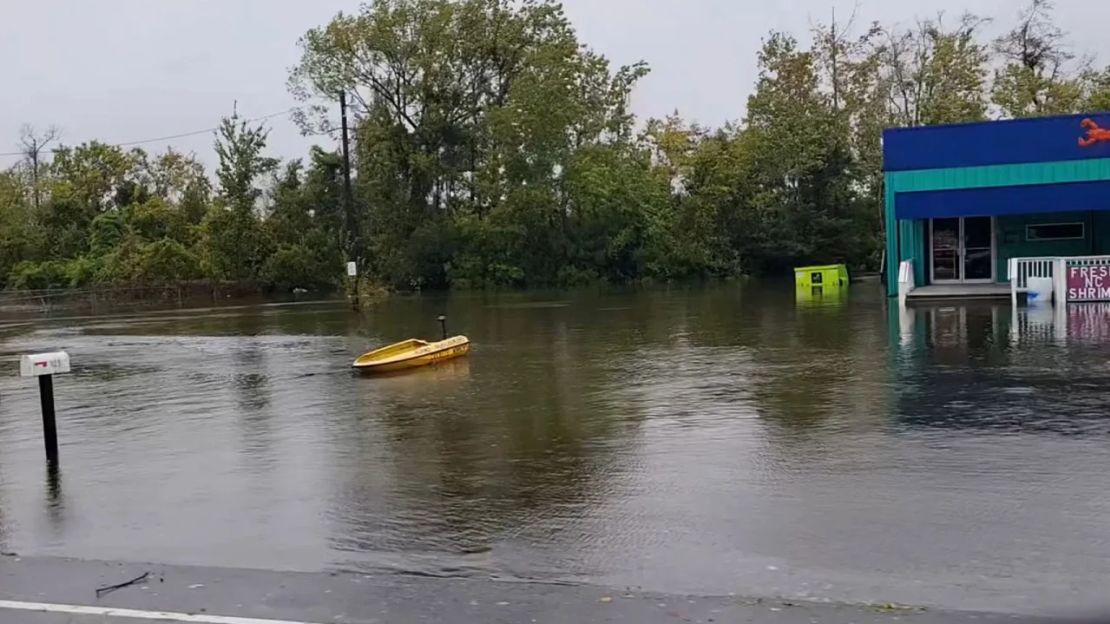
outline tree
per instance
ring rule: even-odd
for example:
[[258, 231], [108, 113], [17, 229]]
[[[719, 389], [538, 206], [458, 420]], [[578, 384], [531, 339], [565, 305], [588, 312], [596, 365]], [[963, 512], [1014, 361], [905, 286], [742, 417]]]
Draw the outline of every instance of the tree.
[[258, 278], [263, 265], [273, 250], [273, 240], [254, 213], [217, 207], [210, 209], [200, 226], [200, 260], [207, 275], [218, 280], [252, 281]]
[[882, 208], [884, 195], [882, 132], [896, 123], [890, 104], [892, 88], [890, 76], [882, 70], [887, 53], [884, 29], [874, 22], [859, 36], [854, 35], [854, 13], [844, 25], [837, 23], [834, 12], [833, 21], [829, 26], [819, 25], [814, 29], [813, 48], [824, 89], [831, 92], [833, 113], [838, 129], [834, 132], [842, 139], [837, 149], [844, 150], [851, 164], [849, 184], [853, 191], [849, 218], [847, 246], [854, 248], [846, 255], [859, 264], [872, 266], [879, 261], [883, 232]]
[[54, 158], [45, 172], [43, 182], [49, 191], [49, 201], [44, 202], [35, 216], [45, 235], [45, 243], [58, 258], [74, 258], [86, 252], [89, 244], [89, 227], [98, 215], [144, 201], [150, 196], [143, 175], [147, 154], [138, 149], [127, 152], [120, 148], [93, 141], [72, 147], [62, 146], [54, 150]]
[[260, 220], [256, 207], [264, 192], [256, 184], [260, 178], [275, 171], [279, 163], [277, 159], [264, 156], [268, 132], [261, 126], [252, 127], [245, 121], [233, 117], [223, 119], [216, 133], [215, 149], [218, 158], [217, 175], [220, 203], [210, 208], [200, 225], [201, 261], [207, 273], [216, 279], [229, 280], [255, 280], [273, 249], [273, 241]]
[[40, 133], [36, 131], [34, 127], [25, 123], [20, 130], [19, 146], [29, 170], [31, 181], [32, 204], [35, 210], [39, 210], [41, 189], [39, 180], [44, 154], [48, 145], [56, 140], [60, 135], [60, 131], [54, 126], [50, 126]]
[[192, 234], [186, 214], [161, 197], [154, 197], [144, 202], [130, 207], [126, 214], [126, 223], [132, 232], [147, 241], [157, 241], [167, 239], [186, 244], [192, 242]]
[[89, 251], [96, 256], [106, 255], [114, 250], [122, 242], [129, 232], [127, 220], [121, 212], [111, 212], [97, 216], [90, 225], [89, 240]]
[[1083, 103], [1083, 86], [1078, 73], [1072, 70], [1071, 65], [1076, 56], [1067, 50], [1064, 32], [1052, 21], [1053, 3], [1049, 0], [1032, 0], [1022, 12], [1017, 26], [994, 42], [995, 48], [1005, 65], [996, 71], [992, 95], [993, 102], [1010, 118], [1077, 112]]
[[[511, 247], [516, 263], [502, 275], [526, 275], [529, 283], [552, 283], [572, 251], [567, 237], [575, 205], [562, 177], [577, 150], [600, 143], [628, 143], [635, 137], [627, 100], [636, 81], [647, 71], [641, 64], [612, 70], [605, 58], [581, 46], [561, 7], [551, 0], [460, 0], [387, 0], [366, 6], [357, 15], [339, 15], [324, 27], [311, 30], [300, 41], [304, 55], [289, 77], [293, 94], [307, 102], [333, 101], [343, 91], [353, 103], [357, 120], [356, 149], [358, 203], [367, 208], [362, 226], [370, 241], [373, 271], [402, 287], [447, 286], [449, 273], [462, 280], [459, 266], [481, 266], [484, 261], [451, 262], [455, 243], [470, 241], [483, 251], [466, 252], [469, 258]], [[329, 130], [324, 104], [314, 104], [301, 119], [308, 129]], [[485, 237], [495, 231], [500, 241], [492, 246]], [[499, 222], [491, 227], [474, 225], [489, 218]]]
[[876, 268], [882, 243], [882, 131], [888, 128], [1110, 108], [1110, 72], [1071, 50], [1066, 34], [1054, 24], [1049, 0], [1030, 0], [1015, 27], [993, 41], [984, 37], [986, 19], [970, 15], [947, 21], [942, 14], [907, 26], [858, 25], [854, 17], [814, 25], [804, 43], [791, 33], [769, 33], [757, 56], [759, 74], [742, 120], [711, 129], [673, 115], [639, 124], [631, 109], [632, 93], [649, 70], [642, 62], [617, 67], [582, 42], [556, 0], [377, 0], [305, 33], [288, 85], [305, 106], [296, 118], [306, 132], [335, 132], [334, 102], [341, 94], [352, 103], [355, 224], [345, 221], [343, 161], [333, 150], [316, 148], [283, 166], [267, 155], [267, 128], [234, 117], [222, 120], [214, 136], [218, 165], [211, 179], [194, 156], [170, 150], [158, 154], [91, 141], [72, 146], [57, 145], [56, 131], [24, 131], [24, 163], [0, 175], [0, 281], [13, 288], [168, 282], [198, 278], [251, 282], [265, 289], [330, 288], [340, 285], [345, 233], [352, 224], [369, 251], [362, 273], [394, 288], [525, 287], [783, 272], [800, 263], [844, 261], [856, 267]]
[[148, 168], [148, 175], [151, 181], [153, 194], [176, 206], [187, 222], [194, 225], [198, 224], [203, 217], [211, 198], [211, 183], [205, 172], [204, 166], [196, 159], [195, 155], [186, 155], [171, 149], [153, 159]]
[[36, 227], [33, 211], [29, 210], [26, 201], [25, 187], [19, 177], [12, 172], [0, 172], [0, 283], [4, 283], [15, 266], [25, 259], [37, 259], [45, 253], [42, 229]]
[[970, 14], [964, 14], [954, 28], [947, 28], [942, 15], [932, 20], [919, 21], [915, 28], [886, 30], [886, 40], [881, 50], [880, 76], [889, 89], [888, 97], [895, 124], [901, 126], [913, 126], [985, 120], [987, 110], [986, 85], [989, 48], [978, 40], [979, 33], [986, 20]]
[[266, 228], [277, 249], [266, 261], [261, 269], [262, 279], [270, 287], [279, 291], [286, 291], [296, 288], [324, 289], [336, 286], [342, 265], [343, 219], [341, 196], [341, 181], [342, 161], [337, 154], [313, 148], [310, 153], [310, 165], [307, 172], [299, 160], [290, 162], [282, 173], [275, 177], [272, 195], [272, 209], [265, 223]]
[[1084, 89], [1084, 101], [1082, 109], [1089, 112], [1110, 111], [1110, 65], [1101, 71], [1087, 70], [1082, 77]]
[[98, 214], [110, 209], [125, 206], [136, 201], [143, 201], [149, 194], [145, 186], [144, 172], [147, 155], [141, 148], [127, 152], [120, 148], [95, 141], [91, 141], [73, 147], [63, 146], [54, 150], [54, 158], [50, 166], [51, 198], [75, 201], [87, 218], [86, 223]]
[[245, 121], [233, 117], [223, 119], [216, 133], [215, 149], [218, 159], [216, 174], [219, 185], [220, 197], [229, 208], [241, 212], [250, 212], [254, 210], [256, 201], [262, 196], [262, 190], [254, 185], [257, 179], [274, 171], [279, 164], [279, 160], [262, 155], [266, 146], [268, 131], [261, 125], [252, 127]]
[[131, 279], [144, 284], [172, 284], [200, 278], [202, 274], [202, 267], [196, 255], [179, 242], [171, 239], [162, 239], [151, 243], [141, 246]]
[[641, 141], [649, 151], [652, 163], [658, 172], [665, 177], [668, 183], [677, 194], [684, 194], [691, 171], [692, 161], [699, 145], [706, 135], [706, 130], [695, 124], [688, 124], [676, 110], [673, 114], [663, 119], [648, 119]]
[[735, 140], [746, 170], [738, 177], [745, 194], [733, 200], [735, 215], [730, 220], [736, 246], [742, 251], [744, 265], [754, 271], [784, 271], [799, 263], [841, 261], [858, 266], [866, 262], [875, 246], [867, 216], [875, 213], [860, 201], [856, 149], [851, 139], [854, 118], [848, 113], [849, 91], [838, 87], [840, 95], [834, 98], [831, 75], [823, 75], [820, 48], [804, 50], [793, 37], [782, 33], [772, 33], [759, 53], [759, 77], [755, 91], [749, 99], [746, 126]]

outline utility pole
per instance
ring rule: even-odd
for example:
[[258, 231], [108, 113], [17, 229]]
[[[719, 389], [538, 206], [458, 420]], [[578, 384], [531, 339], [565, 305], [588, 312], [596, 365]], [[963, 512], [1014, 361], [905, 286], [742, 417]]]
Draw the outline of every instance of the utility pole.
[[341, 121], [343, 169], [344, 186], [342, 196], [344, 205], [348, 235], [348, 252], [353, 256], [357, 256], [357, 239], [355, 213], [354, 215], [351, 181], [351, 170], [349, 148], [349, 137], [346, 96], [345, 91], [340, 91], [339, 97], [341, 112]]
[[834, 112], [839, 112], [840, 109], [838, 59], [839, 49], [839, 40], [838, 38], [835, 5], [832, 9], [832, 15], [830, 44], [833, 102]]
[[[347, 235], [346, 245], [350, 261], [360, 264], [361, 256], [359, 241], [358, 226], [354, 212], [351, 179], [350, 153], [346, 95], [345, 90], [340, 90], [339, 95], [341, 114], [341, 132], [344, 186], [342, 196], [345, 211]], [[352, 299], [353, 306], [357, 309], [359, 305], [358, 281], [357, 276], [352, 276], [354, 281]]]

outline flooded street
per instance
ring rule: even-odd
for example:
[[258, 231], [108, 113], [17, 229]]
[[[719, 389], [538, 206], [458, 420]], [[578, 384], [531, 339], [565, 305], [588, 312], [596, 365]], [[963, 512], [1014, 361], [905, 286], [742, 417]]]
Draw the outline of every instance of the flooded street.
[[[344, 303], [305, 303], [9, 323], [1, 334], [6, 363], [0, 374], [0, 551], [83, 558], [309, 571], [328, 569], [632, 586], [670, 592], [906, 603], [972, 609], [1019, 610], [1097, 600], [1110, 576], [1110, 341], [1101, 307], [1071, 318], [1066, 332], [1015, 331], [1031, 324], [1024, 311], [1015, 325], [1008, 302], [922, 308], [901, 321], [874, 285], [857, 285], [846, 300], [796, 304], [792, 290], [750, 285], [614, 293], [456, 294], [446, 297], [396, 297], [358, 317]], [[446, 311], [451, 330], [474, 341], [471, 357], [430, 369], [380, 379], [352, 374], [349, 363], [370, 346], [439, 332], [434, 317]], [[17, 377], [16, 354], [56, 348], [70, 352], [75, 372], [55, 380], [62, 462], [57, 476], [44, 466], [37, 385]]]

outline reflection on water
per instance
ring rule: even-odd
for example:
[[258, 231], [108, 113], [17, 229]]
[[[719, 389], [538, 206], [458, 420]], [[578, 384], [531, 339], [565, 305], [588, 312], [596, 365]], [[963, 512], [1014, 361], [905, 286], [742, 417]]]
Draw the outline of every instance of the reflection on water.
[[[71, 351], [76, 371], [56, 381], [63, 466], [57, 475], [44, 472], [36, 388], [15, 377], [14, 362], [0, 373], [0, 550], [79, 557], [309, 570], [341, 568], [414, 574], [600, 583], [693, 593], [779, 595], [1001, 609], [1024, 609], [1093, 598], [1110, 576], [1110, 542], [1103, 537], [1110, 504], [1110, 449], [1105, 445], [1110, 307], [1071, 307], [1067, 314], [980, 304], [897, 309], [868, 284], [833, 297], [801, 298], [791, 289], [748, 284], [700, 289], [396, 298], [359, 317], [341, 303], [259, 306], [129, 316], [72, 319], [8, 328], [0, 350], [12, 354], [53, 346]], [[409, 337], [439, 335], [435, 317], [446, 310], [452, 330], [472, 338], [473, 354], [438, 367], [383, 377], [359, 377], [348, 364], [368, 347]]]

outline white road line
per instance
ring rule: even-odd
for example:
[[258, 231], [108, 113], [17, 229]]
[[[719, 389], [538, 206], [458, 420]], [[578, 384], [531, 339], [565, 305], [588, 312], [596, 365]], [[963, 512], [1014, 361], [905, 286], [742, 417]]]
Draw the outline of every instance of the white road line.
[[157, 620], [203, 624], [314, 624], [309, 622], [200, 614], [195, 614], [127, 609], [104, 607], [0, 600], [0, 610], [14, 610], [121, 618]]

